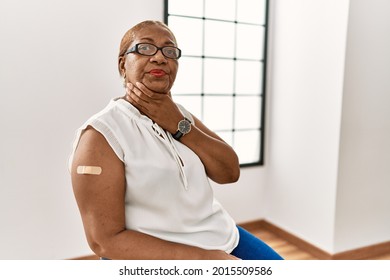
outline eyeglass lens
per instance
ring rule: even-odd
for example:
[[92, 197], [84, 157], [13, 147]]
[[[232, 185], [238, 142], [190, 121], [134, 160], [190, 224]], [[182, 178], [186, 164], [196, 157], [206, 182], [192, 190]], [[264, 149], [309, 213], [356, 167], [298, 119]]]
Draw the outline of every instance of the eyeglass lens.
[[162, 51], [163, 55], [169, 58], [171, 58], [176, 59], [180, 57], [180, 51], [179, 49], [175, 47], [167, 46], [160, 48], [159, 48], [152, 44], [142, 43], [136, 45], [136, 49], [139, 54], [150, 56], [155, 55], [159, 49]]

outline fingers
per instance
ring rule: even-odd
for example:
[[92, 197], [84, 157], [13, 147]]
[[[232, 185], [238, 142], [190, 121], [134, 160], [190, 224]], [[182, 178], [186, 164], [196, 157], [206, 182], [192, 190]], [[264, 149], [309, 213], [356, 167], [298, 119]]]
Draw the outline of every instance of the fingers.
[[147, 96], [141, 91], [130, 83], [128, 83], [126, 89], [126, 94], [125, 96], [126, 100], [142, 112], [146, 113], [146, 115], [148, 111], [148, 107], [150, 103]]
[[159, 96], [154, 93], [154, 92], [149, 89], [143, 84], [139, 82], [136, 82], [136, 88], [133, 84], [133, 87], [137, 89], [142, 93], [148, 97], [153, 99], [154, 98], [157, 96]]
[[148, 88], [143, 84], [139, 82], [136, 82], [136, 85], [131, 84], [133, 83], [128, 83], [127, 86], [127, 91], [129, 90], [134, 92], [138, 97], [147, 102], [149, 101], [147, 100], [157, 99], [162, 94], [156, 94], [158, 93], [154, 92]]
[[133, 100], [142, 105], [142, 103], [148, 103], [150, 102], [148, 96], [149, 95], [144, 94], [144, 92], [130, 83], [128, 83], [127, 86], [126, 90], [127, 96], [131, 98]]
[[127, 84], [126, 91], [125, 99], [138, 109], [142, 113], [146, 115], [155, 122], [159, 124], [163, 128], [169, 131], [176, 131], [178, 119], [181, 113], [177, 107], [170, 96], [171, 95], [159, 93], [149, 89], [141, 83], [137, 82], [136, 85], [129, 83]]

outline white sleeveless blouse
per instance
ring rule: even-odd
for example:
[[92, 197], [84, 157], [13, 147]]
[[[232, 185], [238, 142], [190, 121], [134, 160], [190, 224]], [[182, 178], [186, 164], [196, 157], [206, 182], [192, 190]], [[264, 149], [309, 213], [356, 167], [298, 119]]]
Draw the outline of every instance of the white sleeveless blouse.
[[[127, 101], [119, 98], [110, 101], [106, 108], [93, 116], [77, 131], [70, 160], [70, 165], [82, 132], [89, 125], [102, 134], [118, 157], [125, 165], [126, 184], [125, 205], [126, 228], [145, 233], [169, 241], [191, 245], [206, 249], [218, 249], [230, 253], [238, 244], [239, 235], [235, 222], [216, 199], [202, 163], [198, 156], [190, 149], [179, 141], [174, 140], [170, 133], [166, 132]], [[180, 110], [194, 124], [191, 114], [179, 105]]]

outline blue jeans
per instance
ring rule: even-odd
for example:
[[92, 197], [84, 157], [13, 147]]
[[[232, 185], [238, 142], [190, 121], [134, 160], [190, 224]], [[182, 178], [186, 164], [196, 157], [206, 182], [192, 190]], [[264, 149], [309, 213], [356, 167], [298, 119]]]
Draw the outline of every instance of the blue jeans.
[[230, 253], [233, 255], [243, 260], [283, 260], [283, 258], [264, 242], [247, 231], [241, 227], [237, 226], [240, 236], [239, 243], [235, 249]]

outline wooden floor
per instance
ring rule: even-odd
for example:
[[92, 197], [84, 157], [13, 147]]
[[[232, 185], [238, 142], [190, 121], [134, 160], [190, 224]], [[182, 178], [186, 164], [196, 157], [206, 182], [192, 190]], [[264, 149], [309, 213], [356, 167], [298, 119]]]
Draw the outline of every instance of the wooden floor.
[[317, 260], [314, 256], [302, 250], [294, 245], [283, 239], [279, 237], [273, 233], [265, 229], [250, 229], [251, 233], [258, 237], [267, 244], [271, 247], [285, 259], [288, 260]]
[[[292, 244], [276, 235], [268, 230], [264, 229], [253, 229], [249, 230], [256, 236], [258, 237], [270, 246], [277, 252], [286, 260], [318, 260], [318, 258]], [[390, 260], [390, 253], [387, 253], [370, 258], [370, 260]]]

